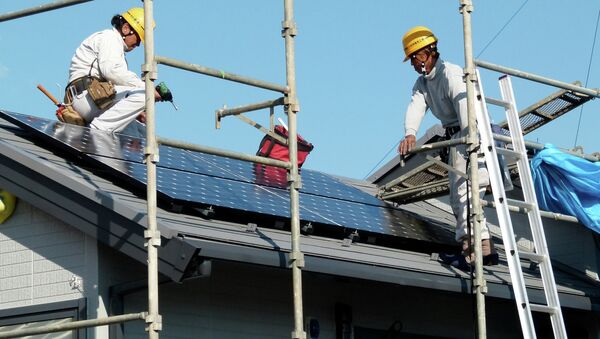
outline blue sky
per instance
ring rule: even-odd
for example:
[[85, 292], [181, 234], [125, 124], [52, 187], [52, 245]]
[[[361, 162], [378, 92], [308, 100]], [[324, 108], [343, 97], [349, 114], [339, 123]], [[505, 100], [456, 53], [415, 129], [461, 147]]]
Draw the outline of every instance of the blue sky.
[[[298, 116], [299, 132], [316, 146], [305, 164], [306, 168], [354, 178], [363, 178], [403, 136], [404, 113], [417, 75], [403, 60], [401, 39], [406, 30], [417, 25], [427, 25], [437, 34], [442, 58], [464, 66], [462, 17], [458, 12], [459, 1], [412, 2], [395, 0], [318, 1], [314, 0], [295, 0], [295, 17], [298, 27], [296, 42], [296, 68], [298, 92], [301, 108]], [[189, 0], [167, 1], [156, 0], [154, 4], [156, 25], [155, 36], [155, 54], [285, 85], [284, 42], [280, 34], [284, 0]], [[0, 108], [47, 118], [54, 118], [54, 106], [35, 88], [39, 82], [60, 98], [66, 83], [70, 59], [79, 43], [91, 33], [110, 27], [111, 16], [143, 3], [136, 0], [98, 0], [62, 9], [0, 23]], [[491, 62], [568, 82], [579, 80], [585, 83], [600, 3], [588, 0], [529, 0], [520, 12], [479, 58]], [[157, 104], [157, 133], [163, 137], [254, 154], [262, 137], [260, 132], [233, 117], [224, 118], [221, 130], [215, 130], [214, 111], [224, 105], [231, 107], [277, 98], [278, 93], [229, 82], [160, 65], [158, 71], [159, 79], [167, 82], [172, 89], [179, 112], [167, 103]], [[473, 24], [474, 54], [478, 56], [525, 0], [474, 1]], [[528, 140], [570, 148], [574, 145], [581, 110], [577, 109], [527, 136]], [[599, 124], [599, 100], [584, 105], [577, 144], [582, 145], [587, 153], [600, 151]], [[530, 105], [553, 92], [554, 88], [514, 78], [515, 96], [520, 109]], [[600, 88], [600, 43], [596, 45], [588, 83], [590, 88]], [[51, 2], [46, 1], [0, 1], [0, 14]], [[486, 94], [498, 98], [497, 73], [483, 70], [482, 77]], [[144, 49], [139, 48], [127, 55], [131, 70], [140, 73]], [[268, 110], [247, 113], [250, 118], [267, 124]], [[420, 135], [437, 121], [429, 113], [420, 130]], [[495, 111], [491, 119], [498, 121], [505, 120]], [[285, 118], [280, 107], [276, 115]], [[396, 155], [394, 150], [384, 161]]]

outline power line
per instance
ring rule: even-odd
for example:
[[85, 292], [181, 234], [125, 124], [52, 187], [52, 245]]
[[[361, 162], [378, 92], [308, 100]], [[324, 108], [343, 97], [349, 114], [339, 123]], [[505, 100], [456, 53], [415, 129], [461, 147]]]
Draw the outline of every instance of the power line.
[[[597, 18], [595, 31], [592, 46], [586, 77], [585, 84], [584, 86], [587, 87], [588, 82], [591, 69], [596, 40], [598, 29], [600, 18], [600, 10], [599, 8]], [[577, 142], [580, 129], [580, 125], [581, 123], [583, 110], [584, 106], [582, 104], [580, 111], [578, 122], [578, 124], [573, 147], [576, 147]]]
[[475, 58], [479, 58], [484, 52], [495, 40], [503, 31], [510, 23], [522, 9], [527, 3], [530, 0], [526, 0], [515, 12], [503, 26], [496, 34], [485, 46], [481, 52]]
[[396, 141], [388, 151], [374, 167], [363, 177], [363, 180], [367, 180], [365, 179], [380, 165], [397, 146], [400, 143]]

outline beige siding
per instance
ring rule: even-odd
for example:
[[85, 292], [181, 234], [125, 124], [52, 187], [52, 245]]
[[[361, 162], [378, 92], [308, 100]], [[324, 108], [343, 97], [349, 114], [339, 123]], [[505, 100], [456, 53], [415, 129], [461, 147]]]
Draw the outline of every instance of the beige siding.
[[85, 272], [84, 257], [85, 249], [85, 238], [84, 234], [48, 215], [23, 201], [18, 201], [17, 208], [14, 215], [4, 223], [0, 225], [0, 309], [19, 307], [81, 298], [84, 285], [76, 286], [69, 282], [75, 277], [81, 279]]

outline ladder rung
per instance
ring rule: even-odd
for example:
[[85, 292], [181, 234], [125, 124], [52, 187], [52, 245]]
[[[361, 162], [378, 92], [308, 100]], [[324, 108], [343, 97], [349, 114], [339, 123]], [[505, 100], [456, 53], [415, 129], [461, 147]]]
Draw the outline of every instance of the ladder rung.
[[497, 149], [496, 147], [496, 152], [501, 155], [513, 158], [517, 160], [519, 160], [523, 158], [523, 154], [519, 152], [513, 150], [505, 149], [507, 148], [498, 147]]
[[556, 308], [555, 307], [547, 306], [548, 305], [534, 304], [530, 303], [530, 309], [533, 311], [537, 312], [546, 313], [552, 315], [556, 312]]
[[511, 107], [511, 104], [508, 102], [502, 100], [486, 97], [485, 100], [486, 103], [491, 104], [502, 107], [509, 108]]
[[546, 256], [544, 255], [539, 254], [530, 252], [519, 252], [519, 257], [522, 259], [526, 259], [536, 263], [540, 263], [544, 261], [546, 258]]
[[534, 209], [535, 205], [527, 202], [518, 200], [510, 199], [507, 198], [506, 200], [508, 204], [508, 205], [523, 208], [529, 210], [530, 210]]

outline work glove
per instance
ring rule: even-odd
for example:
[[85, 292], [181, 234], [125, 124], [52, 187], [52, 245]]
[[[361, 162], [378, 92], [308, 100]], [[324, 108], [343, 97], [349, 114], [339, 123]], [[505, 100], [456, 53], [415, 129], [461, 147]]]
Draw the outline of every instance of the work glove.
[[166, 82], [160, 82], [155, 88], [156, 90], [159, 94], [161, 98], [161, 101], [168, 101], [172, 102], [173, 100], [173, 96], [170, 90], [165, 83]]

